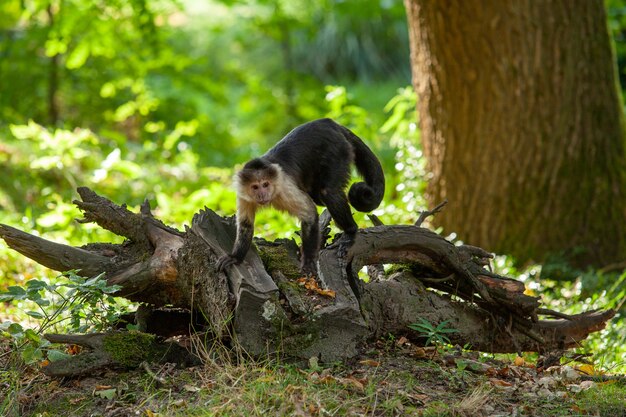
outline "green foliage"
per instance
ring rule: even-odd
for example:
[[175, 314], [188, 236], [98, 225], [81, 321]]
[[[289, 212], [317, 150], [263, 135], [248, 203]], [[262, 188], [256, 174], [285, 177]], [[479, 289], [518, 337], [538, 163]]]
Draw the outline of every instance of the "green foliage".
[[[370, 144], [383, 161], [388, 191], [383, 204], [375, 213], [386, 223], [410, 223], [415, 212], [427, 206], [424, 197], [427, 175], [417, 126], [416, 97], [411, 87], [397, 88], [409, 82], [406, 20], [401, 2], [359, 0], [355, 2], [262, 0], [199, 2], [171, 0], [120, 0], [105, 2], [94, 0], [9, 0], [0, 2], [0, 175], [0, 221], [74, 246], [95, 241], [121, 242], [120, 238], [89, 224], [76, 227], [72, 221], [81, 215], [71, 203], [78, 185], [88, 186], [133, 210], [147, 197], [159, 218], [180, 228], [205, 204], [226, 216], [235, 212], [235, 200], [230, 181], [234, 165], [262, 152], [296, 124], [327, 115], [350, 127]], [[519, 276], [554, 309], [573, 313], [592, 308], [620, 307], [620, 312], [606, 329], [591, 336], [585, 348], [600, 353], [599, 360], [608, 367], [619, 365], [624, 354], [623, 307], [618, 302], [626, 295], [623, 275], [566, 269], [535, 266], [517, 271], [508, 258], [498, 258], [496, 268], [507, 269], [506, 275]], [[10, 315], [18, 305], [31, 314], [16, 312], [30, 320], [54, 312], [37, 304], [35, 292], [41, 292], [40, 304], [52, 293], [36, 285], [62, 285], [68, 277], [57, 277], [0, 244], [0, 287], [21, 300], [7, 306]], [[260, 213], [256, 234], [268, 238], [295, 237], [296, 221], [271, 209]], [[615, 39], [618, 62], [623, 73], [626, 5], [623, 0], [607, 0], [609, 25]], [[41, 332], [9, 324], [3, 328], [29, 347]], [[89, 322], [76, 311], [74, 317], [55, 323], [75, 329]], [[436, 334], [445, 342], [447, 333], [421, 322], [423, 334]], [[575, 282], [555, 284], [557, 270]], [[360, 227], [370, 224], [361, 213], [356, 216]], [[40, 353], [34, 347], [30, 360]], [[442, 343], [434, 335], [431, 342]]]
[[[334, 2], [272, 2], [260, 1], [199, 3], [195, 2], [127, 0], [103, 3], [95, 0], [10, 0], [0, 4], [0, 57], [0, 131], [4, 123], [24, 124], [29, 119], [39, 124], [71, 129], [80, 126], [120, 145], [128, 141], [138, 144], [148, 142], [171, 158], [181, 150], [191, 149], [203, 165], [230, 165], [262, 150], [296, 124], [320, 116], [324, 109], [323, 82], [330, 81], [327, 76], [311, 74], [311, 68], [329, 68], [334, 80], [358, 77], [389, 80], [390, 71], [397, 75], [391, 78], [408, 81], [408, 53], [406, 26], [402, 3], [362, 2], [357, 16], [353, 8]], [[333, 46], [314, 38], [330, 34], [327, 39], [355, 38]], [[360, 31], [361, 24], [367, 25], [367, 31]], [[320, 24], [333, 29], [320, 30]]]
[[423, 318], [420, 318], [419, 322], [410, 324], [408, 327], [416, 331], [426, 338], [425, 345], [427, 346], [431, 344], [439, 346], [450, 344], [450, 341], [447, 335], [453, 333], [458, 333], [457, 329], [447, 327], [449, 323], [449, 319], [444, 321], [435, 326], [427, 320]]
[[327, 84], [341, 80], [357, 80], [369, 82], [393, 78], [409, 79], [410, 73], [408, 54], [408, 31], [404, 8], [402, 2], [384, 1], [356, 0], [349, 2], [328, 1], [310, 2], [302, 1], [291, 2], [290, 10], [297, 10], [304, 24], [296, 27], [293, 31], [294, 43], [294, 55], [297, 71], [302, 72], [310, 72]]
[[596, 388], [584, 391], [579, 394], [576, 399], [577, 408], [580, 410], [582, 415], [618, 416], [624, 415], [624, 404], [626, 404], [626, 389], [623, 384], [619, 385], [615, 384], [607, 384]]
[[23, 286], [10, 286], [7, 291], [0, 293], [0, 302], [14, 302], [26, 309], [25, 315], [40, 322], [36, 329], [25, 328], [22, 324], [6, 321], [0, 325], [2, 334], [11, 338], [26, 363], [32, 363], [43, 359], [45, 354], [51, 361], [65, 356], [62, 352], [50, 348], [50, 344], [41, 336], [48, 330], [62, 328], [71, 332], [83, 333], [91, 331], [100, 331], [107, 328], [118, 319], [121, 310], [116, 299], [112, 295], [120, 286], [109, 286], [101, 275], [88, 279], [77, 275], [76, 271], [69, 271], [56, 278], [54, 284], [44, 279], [31, 279]]
[[623, 330], [626, 325], [624, 300], [626, 300], [626, 271], [618, 272], [595, 270], [580, 271], [567, 266], [568, 280], [564, 280], [564, 269], [551, 266], [545, 268], [540, 265], [531, 265], [521, 269], [517, 268], [513, 259], [499, 255], [494, 261], [494, 271], [500, 274], [517, 278], [524, 282], [527, 294], [541, 297], [541, 303], [547, 308], [568, 314], [576, 314], [597, 309], [615, 309], [617, 314], [607, 325], [605, 329], [590, 334], [577, 350], [578, 353], [590, 353], [596, 369], [611, 372], [625, 373], [626, 368], [626, 334]]

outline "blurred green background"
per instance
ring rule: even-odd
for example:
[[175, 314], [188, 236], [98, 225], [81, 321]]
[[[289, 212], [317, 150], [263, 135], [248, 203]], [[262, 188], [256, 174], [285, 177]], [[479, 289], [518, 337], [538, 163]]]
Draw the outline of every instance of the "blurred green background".
[[[120, 238], [91, 225], [79, 225], [73, 220], [81, 215], [72, 203], [78, 186], [88, 186], [105, 197], [134, 209], [147, 197], [156, 215], [166, 223], [181, 228], [205, 205], [226, 216], [235, 213], [235, 194], [229, 187], [234, 167], [265, 151], [293, 127], [305, 121], [328, 116], [353, 129], [381, 158], [387, 178], [387, 195], [377, 213], [385, 223], [405, 223], [416, 219], [419, 210], [426, 208], [422, 197], [426, 178], [415, 109], [416, 98], [411, 88], [407, 23], [403, 2], [388, 0], [254, 1], [140, 0], [2, 0], [0, 8], [0, 222], [53, 240], [77, 245], [98, 241], [120, 242]], [[495, 266], [503, 273], [522, 277], [531, 291], [542, 294], [553, 307], [568, 312], [615, 305], [615, 300], [625, 296], [625, 274], [613, 275], [597, 271], [574, 271], [571, 282], [555, 281], [540, 265], [515, 266], [511, 258], [499, 257]], [[38, 266], [0, 243], [0, 290], [36, 278], [52, 279], [57, 275]], [[611, 0], [606, 3], [622, 81], [626, 85], [626, 1]], [[605, 363], [622, 366], [626, 340], [621, 317], [591, 341], [593, 348], [605, 352]], [[275, 211], [264, 211], [257, 223], [256, 234], [266, 238], [295, 237], [296, 221]], [[0, 319], [22, 320], [19, 304]], [[355, 217], [361, 227], [370, 225], [361, 213]]]

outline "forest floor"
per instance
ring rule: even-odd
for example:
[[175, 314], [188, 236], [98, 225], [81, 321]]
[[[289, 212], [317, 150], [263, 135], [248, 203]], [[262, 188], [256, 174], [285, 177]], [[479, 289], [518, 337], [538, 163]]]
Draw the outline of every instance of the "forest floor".
[[206, 360], [204, 365], [183, 369], [167, 365], [149, 365], [133, 370], [107, 370], [100, 373], [79, 378], [53, 379], [46, 377], [38, 367], [14, 366], [5, 343], [0, 358], [0, 415], [9, 417], [44, 416], [249, 416], [575, 416], [626, 416], [626, 388], [623, 380], [607, 382], [586, 381], [574, 365], [553, 367], [539, 373], [533, 364], [519, 358], [506, 362], [451, 348], [446, 349], [422, 348], [411, 345], [404, 340], [391, 338], [374, 343], [359, 358], [347, 363], [320, 366], [314, 360], [304, 364], [269, 361], [222, 361], [217, 358]]

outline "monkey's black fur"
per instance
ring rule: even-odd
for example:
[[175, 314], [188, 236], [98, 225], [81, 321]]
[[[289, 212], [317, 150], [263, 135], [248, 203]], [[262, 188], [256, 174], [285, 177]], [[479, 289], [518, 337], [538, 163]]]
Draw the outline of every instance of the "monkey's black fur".
[[[332, 197], [345, 197], [344, 191], [350, 179], [350, 163], [354, 162], [358, 171], [362, 175], [365, 182], [356, 183], [351, 186], [348, 197], [350, 203], [357, 211], [368, 212], [377, 208], [383, 198], [385, 185], [383, 170], [378, 159], [359, 137], [346, 128], [327, 118], [313, 121], [297, 127], [290, 132], [263, 156], [259, 160], [278, 164], [298, 184], [301, 189], [308, 193], [317, 205], [327, 206], [334, 220], [342, 225], [347, 225], [353, 221], [348, 207], [337, 208]], [[324, 197], [324, 193], [331, 196], [330, 201], [331, 207], [328, 207], [329, 199]], [[253, 159], [244, 168], [256, 163]], [[343, 218], [346, 214], [350, 219]], [[344, 216], [339, 215], [343, 211]]]
[[[264, 155], [245, 164], [239, 175], [240, 180], [244, 183], [256, 173], [267, 171], [269, 179], [277, 177], [273, 164], [277, 164], [298, 188], [306, 193], [316, 205], [326, 206], [338, 227], [343, 230], [349, 244], [359, 228], [353, 218], [349, 204], [359, 211], [366, 212], [373, 210], [379, 205], [383, 198], [385, 186], [384, 175], [380, 162], [362, 140], [348, 129], [330, 119], [319, 119], [296, 127]], [[306, 200], [301, 205], [306, 208], [307, 213], [293, 213], [302, 221], [302, 271], [308, 274], [316, 274], [316, 262], [320, 244], [320, 235], [315, 206]], [[218, 263], [218, 268], [222, 269], [231, 264], [241, 262], [250, 245], [253, 225], [243, 219], [238, 219], [238, 238], [232, 253], [222, 258]], [[350, 180], [352, 162], [365, 181], [352, 184], [347, 196], [345, 190]], [[275, 185], [279, 190], [284, 184], [276, 180]], [[302, 194], [303, 200], [308, 198]]]

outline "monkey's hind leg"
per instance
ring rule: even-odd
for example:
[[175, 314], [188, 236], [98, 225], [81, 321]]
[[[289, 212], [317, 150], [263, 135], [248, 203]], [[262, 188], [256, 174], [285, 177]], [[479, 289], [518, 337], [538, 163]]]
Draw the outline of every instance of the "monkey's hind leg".
[[[343, 191], [340, 189], [333, 192], [326, 190], [322, 194], [322, 199], [331, 215], [338, 227], [342, 229], [344, 233], [338, 240], [330, 246], [338, 245], [337, 253], [342, 267], [348, 270], [347, 257], [348, 251], [354, 243], [356, 234], [358, 227], [352, 215], [350, 206], [347, 197]], [[353, 274], [348, 272], [347, 276], [350, 287], [356, 296], [360, 297], [361, 292], [359, 280]]]
[[302, 248], [300, 269], [303, 274], [307, 276], [317, 276], [317, 261], [319, 256], [320, 242], [320, 234], [317, 213], [311, 219], [303, 220], [301, 227]]
[[322, 194], [322, 199], [336, 224], [344, 233], [337, 243], [339, 245], [339, 249], [338, 253], [341, 258], [345, 257], [349, 248], [352, 246], [358, 227], [352, 215], [349, 203], [345, 194], [342, 190], [330, 190], [326, 189]]

